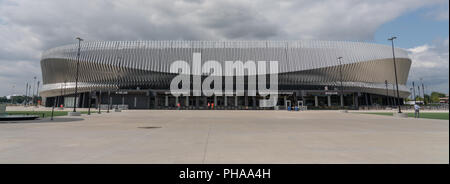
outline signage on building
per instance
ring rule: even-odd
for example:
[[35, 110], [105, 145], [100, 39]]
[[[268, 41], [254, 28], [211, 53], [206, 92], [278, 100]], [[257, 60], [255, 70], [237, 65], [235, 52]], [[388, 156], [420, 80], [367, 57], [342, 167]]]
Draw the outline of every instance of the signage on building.
[[339, 93], [337, 92], [325, 92], [326, 95], [337, 95]]

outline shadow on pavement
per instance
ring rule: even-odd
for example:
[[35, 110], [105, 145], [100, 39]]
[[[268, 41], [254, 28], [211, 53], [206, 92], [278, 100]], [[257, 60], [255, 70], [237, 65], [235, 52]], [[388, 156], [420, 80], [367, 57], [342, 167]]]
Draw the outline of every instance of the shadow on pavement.
[[13, 121], [0, 121], [0, 124], [17, 123], [59, 123], [72, 122], [85, 120], [82, 118], [76, 118], [60, 117], [56, 117], [52, 120], [49, 118], [40, 119], [32, 120]]

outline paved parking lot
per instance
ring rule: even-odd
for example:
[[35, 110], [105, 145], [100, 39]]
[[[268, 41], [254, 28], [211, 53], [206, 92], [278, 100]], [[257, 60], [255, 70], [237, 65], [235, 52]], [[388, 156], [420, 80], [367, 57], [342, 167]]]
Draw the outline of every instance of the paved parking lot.
[[90, 116], [84, 115], [80, 117], [57, 117], [53, 122], [47, 119], [32, 122], [0, 123], [0, 163], [445, 163], [449, 164], [449, 122], [444, 120], [416, 119], [398, 119], [393, 117], [332, 111], [289, 112], [285, 111], [183, 111], [143, 110], [141, 111], [130, 111], [96, 114]]

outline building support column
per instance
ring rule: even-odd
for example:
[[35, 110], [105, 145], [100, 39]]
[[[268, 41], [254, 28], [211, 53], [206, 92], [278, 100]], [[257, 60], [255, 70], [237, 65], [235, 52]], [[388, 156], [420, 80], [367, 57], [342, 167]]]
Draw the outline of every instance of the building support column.
[[148, 102], [148, 109], [151, 109], [151, 97], [150, 92], [147, 92]]
[[331, 105], [331, 97], [332, 96], [328, 95], [327, 98], [328, 107], [332, 106]]
[[83, 96], [81, 104], [81, 108], [84, 108], [85, 103], [85, 99], [86, 93], [83, 93]]
[[284, 104], [286, 110], [288, 108], [287, 103], [287, 97], [286, 96], [282, 97], [284, 98]]
[[247, 109], [248, 105], [248, 95], [249, 94], [245, 93], [244, 105]]
[[195, 102], [196, 104], [195, 105], [197, 109], [199, 108], [200, 104], [199, 100], [199, 96], [195, 96], [194, 99], [195, 97]]
[[318, 107], [319, 106], [318, 97], [319, 96], [314, 96], [315, 103], [315, 107]]
[[228, 104], [227, 100], [227, 96], [225, 94], [224, 99], [224, 105], [226, 108]]
[[155, 94], [154, 99], [154, 107], [157, 108], [158, 104], [158, 98], [157, 94]]
[[175, 106], [178, 107], [179, 101], [179, 96], [175, 96]]
[[355, 93], [353, 93], [352, 96], [352, 105], [355, 106], [356, 106], [355, 103], [356, 99], [355, 101], [356, 96], [355, 98]]
[[217, 107], [217, 97], [218, 96], [214, 95], [214, 107]]
[[[96, 110], [99, 106], [99, 97], [100, 96], [96, 95], [96, 103], [95, 101], [96, 105]], [[65, 103], [64, 106], [65, 108]]]
[[169, 99], [168, 95], [165, 95], [165, 106], [168, 107], [169, 105]]
[[340, 96], [341, 107], [344, 107], [344, 96], [342, 93]]
[[253, 109], [256, 109], [256, 97], [254, 96], [252, 97], [253, 103]]
[[235, 101], [234, 106], [237, 107], [238, 105], [238, 96], [236, 95], [235, 97]]
[[186, 96], [185, 105], [187, 108], [189, 105], [189, 96]]
[[366, 106], [370, 105], [369, 104], [369, 102], [368, 98], [367, 93], [365, 93], [365, 96]]
[[99, 91], [98, 102], [98, 112], [100, 115], [101, 111], [101, 105], [102, 101], [101, 96], [101, 91]]
[[298, 105], [298, 98], [299, 92], [297, 91], [295, 92], [294, 93], [294, 102], [292, 102], [292, 104], [294, 107]]

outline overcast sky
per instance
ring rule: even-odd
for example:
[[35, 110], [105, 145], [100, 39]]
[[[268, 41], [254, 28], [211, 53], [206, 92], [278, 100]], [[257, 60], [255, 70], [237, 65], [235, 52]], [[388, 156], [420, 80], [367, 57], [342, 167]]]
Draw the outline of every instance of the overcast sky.
[[21, 94], [25, 92], [26, 82], [32, 82], [35, 75], [41, 81], [40, 57], [43, 50], [62, 45], [75, 43], [74, 37], [79, 36], [87, 40], [261, 40], [296, 40], [303, 39], [360, 41], [390, 44], [385, 39], [391, 35], [398, 35], [397, 45], [408, 50], [413, 61], [408, 86], [413, 80], [419, 81], [422, 77], [428, 91], [440, 91], [448, 94], [449, 48], [448, 24], [449, 20], [448, 0], [287, 0], [234, 0], [228, 1], [198, 0], [34, 0], [0, 0], [0, 97], [14, 93]]

